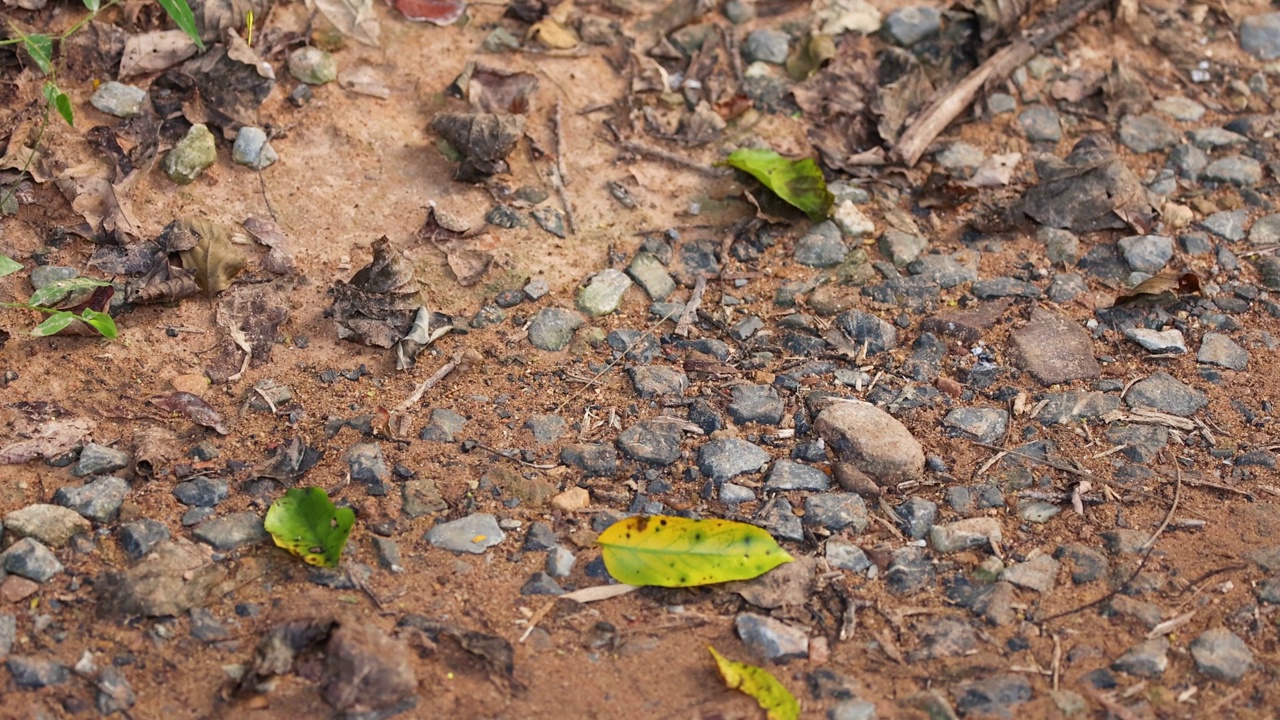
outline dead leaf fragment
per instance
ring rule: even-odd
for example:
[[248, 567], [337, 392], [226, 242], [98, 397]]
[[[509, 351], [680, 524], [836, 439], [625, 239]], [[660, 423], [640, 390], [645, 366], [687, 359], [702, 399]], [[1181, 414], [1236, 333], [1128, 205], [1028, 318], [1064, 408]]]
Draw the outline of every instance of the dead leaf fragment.
[[166, 412], [180, 414], [198, 425], [212, 429], [219, 434], [224, 435], [229, 434], [229, 430], [220, 414], [209, 404], [197, 396], [184, 392], [174, 392], [167, 394], [157, 395], [149, 398], [148, 403], [153, 406]]
[[452, 95], [468, 101], [475, 110], [485, 113], [500, 113], [529, 115], [533, 110], [532, 97], [538, 88], [538, 79], [530, 73], [510, 71], [473, 62], [469, 62], [447, 90]]
[[1131, 227], [1144, 234], [1155, 212], [1139, 179], [1115, 153], [1112, 145], [1104, 136], [1092, 135], [1081, 139], [1064, 160], [1049, 155], [1038, 158], [1035, 164], [1040, 183], [1026, 190], [1023, 199], [1022, 211], [1042, 225], [1080, 232]]
[[122, 80], [129, 77], [164, 71], [195, 55], [198, 49], [194, 41], [182, 29], [150, 32], [131, 36], [125, 41], [125, 46], [120, 65], [119, 78]]
[[436, 116], [432, 122], [432, 129], [447, 141], [462, 155], [463, 159], [455, 177], [463, 182], [476, 182], [498, 173], [508, 172], [509, 167], [505, 159], [514, 149], [518, 141], [524, 134], [525, 116], [520, 115], [485, 113], [471, 113], [467, 114], [445, 113]]
[[1192, 294], [1203, 294], [1200, 277], [1195, 272], [1186, 272], [1181, 274], [1171, 273], [1163, 273], [1152, 277], [1142, 282], [1126, 293], [1119, 295], [1113, 304], [1117, 307], [1136, 304], [1168, 304], [1174, 302], [1181, 296]]
[[11, 443], [0, 449], [0, 464], [21, 464], [37, 458], [49, 459], [69, 451], [80, 445], [89, 435], [96, 425], [90, 419], [72, 417], [51, 419], [38, 424], [22, 421], [15, 423], [14, 434], [26, 438]]
[[340, 33], [361, 43], [375, 47], [380, 45], [380, 25], [376, 15], [372, 9], [373, 0], [312, 0], [319, 11]]
[[407, 20], [429, 22], [438, 26], [446, 26], [454, 24], [462, 17], [466, 9], [466, 4], [460, 0], [388, 0], [390, 5], [404, 15]]
[[208, 298], [228, 289], [245, 265], [245, 258], [239, 249], [231, 242], [229, 229], [205, 220], [192, 220], [187, 222], [188, 227], [199, 239], [194, 247], [180, 252], [182, 263], [185, 268], [194, 272], [194, 280]]
[[408, 332], [421, 303], [418, 296], [422, 287], [415, 278], [412, 263], [391, 247], [388, 239], [384, 236], [373, 244], [373, 258], [369, 265], [358, 271], [351, 281], [335, 283], [331, 291], [333, 297], [332, 314], [338, 325], [338, 334], [340, 338], [376, 347], [391, 348]]

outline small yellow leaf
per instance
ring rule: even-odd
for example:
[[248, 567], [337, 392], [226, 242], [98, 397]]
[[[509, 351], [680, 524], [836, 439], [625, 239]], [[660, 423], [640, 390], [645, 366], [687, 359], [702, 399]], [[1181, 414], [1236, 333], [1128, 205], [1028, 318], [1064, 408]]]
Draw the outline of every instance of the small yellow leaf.
[[568, 50], [576, 47], [579, 43], [579, 39], [574, 31], [549, 16], [530, 27], [528, 33], [528, 38], [536, 41], [550, 49]]
[[619, 521], [602, 532], [597, 541], [603, 548], [602, 556], [610, 575], [622, 583], [642, 586], [687, 587], [739, 580], [749, 580], [793, 559], [766, 530], [745, 523], [713, 519], [701, 520], [664, 516], [636, 516]]
[[761, 708], [766, 711], [768, 720], [797, 720], [800, 712], [799, 703], [789, 690], [767, 671], [759, 667], [728, 660], [712, 647], [707, 647], [715, 659], [718, 669], [727, 687], [737, 690], [755, 699]]
[[478, 544], [483, 542], [487, 539], [486, 535], [480, 534], [482, 535], [477, 535], [472, 538], [472, 543]]

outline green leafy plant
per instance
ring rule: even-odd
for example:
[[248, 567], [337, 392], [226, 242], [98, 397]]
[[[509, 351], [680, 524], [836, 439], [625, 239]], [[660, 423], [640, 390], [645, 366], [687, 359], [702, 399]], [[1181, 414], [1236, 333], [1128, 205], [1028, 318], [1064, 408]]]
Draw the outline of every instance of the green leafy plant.
[[602, 557], [611, 576], [623, 583], [644, 586], [686, 587], [754, 578], [793, 559], [767, 531], [752, 525], [733, 521], [709, 519], [699, 520], [668, 516], [637, 516], [618, 521], [600, 534], [596, 542], [603, 547]]
[[[105, 338], [112, 339], [118, 336], [118, 329], [112, 317], [107, 313], [93, 306], [97, 305], [104, 308], [110, 299], [110, 291], [103, 293], [93, 292], [100, 288], [111, 288], [111, 283], [102, 280], [80, 277], [51, 283], [39, 289], [24, 303], [3, 303], [5, 307], [21, 308], [43, 313], [49, 316], [32, 330], [31, 335], [41, 337], [57, 334], [79, 322], [87, 326]], [[0, 277], [10, 274], [23, 266], [8, 258], [0, 255]], [[72, 303], [70, 307], [62, 308], [56, 306]]]
[[276, 545], [300, 557], [308, 564], [324, 567], [337, 566], [355, 520], [354, 511], [350, 508], [336, 508], [323, 488], [291, 488], [269, 508], [263, 526], [271, 535]]
[[771, 149], [740, 149], [729, 155], [724, 164], [750, 174], [781, 199], [806, 213], [810, 219], [816, 222], [828, 218], [834, 201], [833, 195], [828, 191], [822, 171], [811, 157], [795, 160], [786, 158]]

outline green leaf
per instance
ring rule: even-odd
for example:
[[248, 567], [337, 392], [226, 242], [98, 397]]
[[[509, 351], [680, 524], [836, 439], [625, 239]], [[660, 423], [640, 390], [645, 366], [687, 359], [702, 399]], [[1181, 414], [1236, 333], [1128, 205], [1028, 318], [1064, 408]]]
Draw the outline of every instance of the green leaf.
[[33, 293], [28, 302], [29, 306], [54, 307], [73, 293], [98, 287], [109, 286], [109, 282], [93, 278], [83, 277], [77, 277], [50, 283]]
[[118, 336], [118, 330], [113, 318], [109, 314], [86, 308], [81, 312], [80, 319], [91, 327], [98, 331], [104, 338], [113, 339]]
[[337, 566], [355, 519], [352, 508], [336, 508], [323, 488], [292, 488], [273, 503], [266, 515], [264, 527], [272, 536], [276, 545], [300, 557], [309, 564], [324, 567]]
[[31, 332], [32, 336], [39, 337], [43, 337], [53, 335], [61, 331], [69, 326], [77, 320], [76, 316], [68, 311], [59, 311], [52, 314], [35, 328]]
[[596, 542], [603, 547], [603, 560], [611, 576], [623, 583], [644, 586], [685, 587], [753, 578], [794, 559], [765, 530], [749, 524], [723, 520], [697, 520], [665, 516], [636, 516], [619, 521], [603, 531]]
[[835, 198], [827, 189], [824, 177], [816, 162], [810, 158], [795, 160], [787, 159], [770, 149], [740, 149], [731, 154], [724, 164], [746, 172], [754, 177], [786, 202], [803, 211], [815, 222], [825, 219], [829, 214]]
[[54, 107], [58, 113], [66, 122], [70, 126], [74, 126], [74, 119], [70, 98], [59, 89], [53, 97], [53, 103]]
[[186, 0], [157, 0], [158, 4], [162, 7], [175, 24], [190, 37], [201, 51], [205, 50], [205, 46], [199, 34], [195, 21], [195, 17]]
[[44, 34], [31, 34], [21, 36], [24, 47], [33, 60], [44, 74], [48, 75], [53, 72], [52, 55], [52, 37]]
[[84, 4], [88, 10], [92, 13], [96, 14], [100, 9], [101, 4], [99, 0], [83, 0]]
[[799, 703], [792, 693], [769, 672], [759, 667], [728, 660], [712, 647], [707, 646], [717, 663], [717, 668], [727, 687], [738, 690], [755, 699], [761, 708], [766, 711], [768, 720], [798, 720], [800, 711]]
[[22, 265], [8, 256], [0, 255], [0, 278], [14, 273], [23, 269]]

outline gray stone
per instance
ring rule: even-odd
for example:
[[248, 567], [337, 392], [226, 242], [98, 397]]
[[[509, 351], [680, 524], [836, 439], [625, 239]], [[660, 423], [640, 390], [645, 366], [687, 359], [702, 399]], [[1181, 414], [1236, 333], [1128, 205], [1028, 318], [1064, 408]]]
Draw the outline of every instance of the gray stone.
[[944, 150], [935, 155], [935, 160], [940, 167], [953, 175], [964, 178], [969, 178], [986, 159], [986, 154], [979, 148], [966, 142], [960, 141], [951, 144]]
[[508, 229], [522, 228], [527, 227], [527, 223], [519, 214], [516, 209], [508, 205], [499, 204], [492, 208], [485, 216], [485, 221], [490, 224]]
[[166, 155], [163, 164], [164, 170], [173, 182], [182, 185], [190, 184], [217, 161], [215, 138], [205, 124], [195, 124], [188, 131]]
[[29, 537], [51, 547], [59, 547], [65, 545], [72, 536], [78, 533], [91, 531], [92, 527], [89, 521], [73, 510], [56, 505], [42, 504], [33, 504], [7, 514], [4, 518], [4, 528], [20, 537]]
[[1173, 256], [1173, 241], [1170, 237], [1154, 235], [1140, 235], [1121, 239], [1117, 243], [1127, 263], [1133, 270], [1150, 274], [1154, 274], [1160, 271]]
[[1280, 242], [1280, 214], [1270, 214], [1259, 218], [1251, 227], [1248, 235], [1250, 243], [1254, 245], [1272, 245]]
[[250, 511], [243, 511], [212, 519], [202, 523], [194, 529], [193, 534], [197, 539], [221, 551], [229, 551], [244, 546], [258, 543], [267, 539], [268, 535], [263, 526], [263, 520], [257, 513]]
[[617, 452], [614, 447], [604, 444], [585, 443], [568, 445], [562, 448], [560, 456], [561, 462], [576, 468], [583, 472], [585, 477], [613, 477], [617, 472]]
[[0, 613], [0, 660], [5, 659], [10, 653], [17, 638], [17, 620], [16, 616], [10, 613]]
[[1200, 672], [1214, 679], [1237, 682], [1253, 667], [1253, 654], [1241, 638], [1229, 630], [1220, 627], [1207, 630], [1190, 643], [1190, 652], [1197, 668]]
[[558, 546], [558, 539], [555, 532], [548, 523], [541, 521], [535, 521], [530, 526], [522, 547], [526, 551], [548, 551]]
[[373, 536], [372, 540], [375, 553], [381, 567], [393, 573], [400, 573], [404, 572], [401, 553], [398, 543], [389, 538]]
[[757, 16], [755, 4], [752, 0], [727, 0], [723, 9], [726, 18], [732, 23], [736, 25], [741, 25], [751, 21]]
[[763, 489], [768, 492], [791, 491], [796, 490], [816, 492], [826, 491], [830, 485], [830, 479], [827, 474], [811, 466], [789, 460], [783, 459], [774, 463], [766, 479]]
[[1007, 297], [1041, 298], [1042, 294], [1041, 290], [1032, 283], [1005, 276], [974, 281], [969, 291], [977, 298], [985, 300]]
[[738, 438], [719, 438], [707, 442], [698, 451], [698, 468], [705, 476], [718, 480], [726, 480], [745, 473], [752, 473], [761, 469], [770, 459], [769, 454], [757, 445]]
[[858, 347], [866, 346], [867, 355], [872, 355], [891, 350], [897, 345], [897, 330], [889, 323], [871, 314], [851, 309], [835, 317], [835, 325], [849, 340], [854, 345]]
[[1053, 108], [1042, 105], [1035, 105], [1026, 109], [1019, 115], [1018, 122], [1028, 140], [1035, 142], [1058, 142], [1062, 137], [1062, 130], [1058, 113]]
[[741, 613], [735, 619], [735, 626], [737, 633], [745, 645], [758, 657], [776, 663], [785, 663], [792, 660], [808, 658], [809, 640], [805, 631], [786, 624], [774, 618], [750, 613]]
[[1182, 135], [1178, 130], [1156, 115], [1145, 114], [1143, 115], [1128, 115], [1121, 120], [1118, 133], [1119, 140], [1124, 146], [1137, 153], [1149, 153], [1168, 149], [1181, 143]]
[[599, 317], [613, 313], [620, 307], [624, 294], [633, 284], [631, 279], [625, 274], [613, 268], [608, 268], [594, 275], [586, 286], [578, 292], [576, 302], [578, 309], [593, 317]]
[[127, 557], [133, 560], [138, 560], [152, 550], [157, 544], [170, 538], [169, 530], [164, 524], [156, 520], [144, 518], [140, 520], [122, 524], [118, 531], [118, 538], [122, 549]]
[[729, 414], [737, 424], [754, 423], [769, 425], [778, 425], [782, 419], [785, 406], [774, 387], [767, 385], [743, 384], [732, 387], [732, 399], [727, 408]]
[[1176, 147], [1168, 156], [1167, 165], [1173, 168], [1180, 177], [1195, 180], [1209, 163], [1209, 157], [1204, 151], [1191, 144], [1183, 144]]
[[6, 666], [10, 673], [13, 681], [18, 687], [28, 689], [36, 689], [65, 684], [70, 678], [70, 668], [50, 659], [15, 655], [8, 658]]
[[548, 207], [543, 207], [531, 211], [531, 215], [540, 228], [551, 234], [561, 238], [566, 238], [566, 233], [563, 215], [558, 210]]
[[1245, 238], [1245, 227], [1249, 216], [1248, 211], [1241, 209], [1229, 211], [1219, 211], [1208, 216], [1201, 222], [1200, 226], [1217, 236], [1234, 243]]
[[1029, 702], [1033, 696], [1033, 689], [1029, 680], [1022, 674], [1003, 674], [980, 680], [960, 683], [956, 689], [956, 709], [962, 715], [971, 715], [981, 717], [1010, 717], [1013, 713], [1013, 706], [1019, 705]]
[[729, 335], [739, 342], [743, 342], [751, 337], [764, 328], [764, 322], [756, 315], [746, 317], [739, 321], [729, 328]]
[[64, 567], [48, 547], [32, 538], [23, 538], [6, 549], [0, 556], [3, 560], [3, 569], [8, 572], [41, 583], [46, 582], [58, 573], [63, 571]]
[[1162, 331], [1158, 331], [1141, 327], [1126, 328], [1123, 333], [1125, 337], [1153, 353], [1160, 354], [1184, 354], [1188, 350], [1181, 331], [1173, 328]]
[[1060, 563], [1048, 554], [1040, 554], [1025, 562], [1015, 564], [1008, 567], [1001, 573], [1001, 578], [1014, 585], [1047, 594], [1053, 590]]
[[152, 617], [178, 615], [203, 604], [211, 592], [227, 576], [224, 568], [209, 561], [207, 554], [190, 544], [163, 540], [142, 561], [122, 573], [107, 573], [95, 582], [95, 588], [99, 593], [106, 611], [126, 616], [137, 615]]
[[850, 699], [839, 702], [828, 711], [828, 720], [877, 720], [878, 716], [875, 703], [869, 701], [857, 699]]
[[976, 268], [962, 262], [953, 255], [923, 255], [907, 265], [909, 272], [926, 280], [938, 284], [941, 288], [946, 289], [977, 280], [978, 273]]
[[562, 546], [557, 545], [548, 552], [546, 563], [547, 573], [552, 577], [559, 578], [568, 577], [571, 573], [577, 557], [570, 551]]
[[1046, 295], [1052, 302], [1061, 304], [1072, 300], [1088, 291], [1088, 287], [1081, 276], [1073, 273], [1055, 274]]
[[1197, 355], [1197, 362], [1218, 366], [1237, 371], [1242, 371], [1246, 369], [1248, 362], [1248, 354], [1246, 350], [1226, 335], [1219, 333], [1205, 333], [1202, 339], [1201, 346]]
[[675, 289], [675, 281], [660, 260], [654, 254], [644, 251], [637, 253], [627, 268], [627, 272], [634, 281], [641, 286], [654, 301], [664, 301]]
[[853, 572], [862, 572], [871, 566], [871, 562], [863, 549], [839, 537], [833, 537], [827, 540], [825, 547], [825, 556], [828, 562], [832, 567]]
[[757, 62], [763, 62], [778, 65], [785, 64], [789, 49], [789, 38], [786, 33], [768, 28], [755, 30], [749, 33], [742, 45], [742, 56], [748, 63]]
[[1211, 182], [1226, 183], [1243, 187], [1251, 187], [1260, 183], [1262, 179], [1262, 165], [1256, 160], [1247, 156], [1233, 155], [1213, 161], [1201, 172], [1201, 179]]
[[304, 46], [293, 51], [288, 57], [287, 63], [289, 72], [300, 82], [310, 85], [321, 85], [331, 82], [336, 79], [338, 71], [336, 61], [332, 54], [313, 46]]
[[112, 476], [98, 476], [79, 487], [63, 486], [54, 494], [54, 502], [71, 509], [88, 519], [101, 523], [105, 523], [113, 519], [130, 490], [129, 484], [123, 479]]
[[1004, 437], [1008, 429], [1009, 416], [1007, 411], [995, 408], [984, 408], [965, 407], [952, 410], [943, 418], [943, 425], [951, 429], [956, 434], [969, 437], [988, 444], [994, 444]]
[[844, 262], [849, 249], [842, 239], [840, 230], [832, 221], [825, 221], [818, 224], [796, 242], [792, 257], [799, 263], [811, 267], [831, 267]]
[[754, 502], [757, 498], [755, 491], [750, 488], [732, 483], [726, 482], [721, 485], [719, 492], [719, 499], [727, 505], [737, 505], [746, 502]]
[[921, 236], [890, 229], [885, 231], [878, 243], [880, 251], [885, 255], [898, 267], [906, 267], [919, 258], [921, 254], [928, 246], [928, 240]]
[[250, 126], [246, 126], [240, 129], [232, 148], [232, 160], [236, 163], [257, 170], [265, 169], [276, 162], [279, 158], [277, 151], [272, 147], [265, 131], [261, 128]]
[[855, 493], [829, 492], [810, 496], [805, 499], [805, 514], [801, 521], [806, 525], [824, 528], [832, 532], [836, 532], [849, 528], [858, 533], [864, 531], [869, 521], [865, 503], [861, 496]]
[[550, 291], [549, 285], [544, 278], [533, 278], [524, 286], [523, 291], [530, 300], [536, 301], [547, 295]]
[[994, 115], [1000, 115], [1015, 112], [1017, 108], [1017, 98], [1007, 93], [999, 92], [988, 95], [987, 102], [988, 110]]
[[95, 443], [87, 443], [82, 450], [72, 474], [81, 477], [95, 475], [106, 475], [128, 467], [131, 461], [128, 453]]
[[1043, 425], [1069, 424], [1084, 419], [1097, 418], [1119, 408], [1120, 401], [1117, 396], [1099, 392], [1084, 392], [1075, 391], [1069, 392], [1047, 394], [1043, 399], [1045, 403], [1036, 417]]
[[1025, 326], [1013, 332], [1010, 337], [1012, 351], [1020, 367], [1030, 373], [1044, 385], [1048, 386], [1080, 379], [1088, 379], [1098, 377], [1102, 371], [1093, 354], [1093, 344], [1091, 336], [1078, 324], [1068, 318], [1036, 307], [1032, 312], [1031, 321]]
[[585, 321], [577, 312], [560, 308], [543, 308], [531, 319], [528, 331], [529, 342], [536, 348], [549, 351], [559, 351], [568, 345], [574, 333]]
[[1246, 144], [1249, 141], [1247, 137], [1220, 127], [1193, 129], [1188, 133], [1193, 144], [1200, 149], [1207, 151], [1212, 151]]
[[1163, 412], [1184, 417], [1188, 417], [1208, 405], [1208, 399], [1205, 394], [1188, 386], [1184, 383], [1165, 372], [1157, 372], [1134, 384], [1126, 395], [1125, 402], [1131, 407], [1145, 406]]
[[975, 517], [932, 526], [929, 533], [930, 544], [938, 553], [948, 553], [977, 548], [988, 547], [994, 543], [999, 544], [1002, 540], [1002, 529], [998, 519], [986, 517]]
[[106, 114], [122, 118], [132, 118], [141, 114], [143, 104], [148, 98], [147, 92], [140, 88], [114, 81], [109, 81], [99, 86], [90, 98], [90, 103], [98, 110]]
[[897, 506], [894, 511], [898, 519], [898, 525], [912, 540], [918, 540], [924, 538], [936, 521], [938, 508], [937, 504], [929, 500], [913, 497]]
[[224, 479], [216, 477], [198, 477], [191, 480], [182, 482], [175, 485], [172, 492], [177, 500], [187, 506], [212, 508], [216, 506], [228, 497], [229, 491], [227, 483]]
[[505, 539], [505, 534], [500, 528], [495, 517], [491, 514], [477, 513], [459, 519], [438, 524], [426, 533], [425, 540], [434, 547], [461, 553], [482, 554], [489, 548], [499, 544]]
[[1207, 255], [1212, 253], [1214, 249], [1213, 244], [1208, 235], [1202, 232], [1191, 232], [1180, 235], [1178, 239], [1183, 252], [1192, 255]]
[[526, 583], [521, 587], [520, 594], [524, 596], [556, 596], [564, 594], [564, 589], [550, 575], [545, 572], [540, 571], [534, 573]]
[[683, 433], [680, 424], [659, 418], [655, 418], [637, 423], [621, 433], [617, 440], [618, 449], [625, 455], [634, 460], [664, 466], [669, 465], [680, 458]]
[[1091, 547], [1081, 544], [1068, 544], [1059, 547], [1054, 554], [1055, 558], [1068, 563], [1071, 571], [1071, 577], [1074, 584], [1087, 584], [1098, 580], [1105, 576], [1109, 566], [1107, 558], [1099, 551]]
[[1108, 426], [1104, 433], [1107, 440], [1113, 444], [1126, 446], [1121, 452], [1123, 456], [1135, 463], [1147, 463], [1154, 459], [1168, 442], [1168, 429], [1161, 426], [1145, 425], [1129, 425], [1118, 423]]
[[846, 200], [836, 204], [832, 212], [831, 219], [839, 228], [845, 237], [857, 240], [875, 233], [875, 225], [853, 201]]
[[421, 440], [439, 442], [453, 442], [457, 433], [461, 432], [467, 423], [467, 418], [449, 409], [441, 408], [435, 408], [430, 413], [427, 425], [423, 429], [419, 436]]
[[350, 479], [363, 485], [370, 496], [384, 496], [388, 494], [391, 474], [379, 443], [359, 443], [350, 447], [344, 455], [344, 459], [348, 465]]
[[886, 580], [890, 593], [897, 595], [909, 595], [934, 586], [936, 573], [928, 554], [923, 548], [912, 546], [898, 548], [892, 552], [890, 563], [886, 571]]
[[490, 304], [486, 304], [479, 309], [472, 317], [470, 321], [470, 327], [474, 329], [481, 329], [502, 323], [506, 320], [507, 316], [506, 312], [500, 307]]
[[849, 463], [880, 483], [893, 484], [922, 477], [924, 468], [924, 453], [920, 444], [903, 424], [884, 411], [869, 403], [856, 401], [835, 401], [819, 411], [814, 423], [814, 429], [841, 461]]
[[1061, 512], [1061, 507], [1055, 504], [1038, 500], [1019, 501], [1016, 508], [1019, 516], [1028, 521], [1038, 524], [1043, 524]]
[[567, 424], [563, 417], [552, 414], [538, 414], [528, 418], [524, 426], [533, 434], [535, 442], [539, 445], [548, 445], [553, 443], [564, 434]]
[[1168, 668], [1168, 658], [1169, 642], [1164, 636], [1152, 639], [1145, 640], [1132, 647], [1112, 663], [1111, 668], [1115, 670], [1139, 677], [1148, 678], [1157, 678]]
[[1179, 96], [1171, 96], [1155, 100], [1152, 105], [1153, 109], [1166, 115], [1179, 122], [1197, 122], [1204, 116], [1206, 109], [1204, 105], [1185, 97]]
[[1241, 48], [1258, 59], [1268, 61], [1280, 58], [1280, 13], [1274, 12], [1255, 15], [1245, 18], [1241, 23], [1239, 29], [1239, 40]]
[[1067, 230], [1043, 226], [1036, 231], [1036, 239], [1045, 244], [1046, 258], [1052, 263], [1068, 266], [1074, 265], [1080, 259], [1080, 245], [1078, 237], [1073, 233]]
[[755, 522], [776, 537], [785, 540], [800, 541], [804, 540], [804, 532], [800, 518], [795, 515], [792, 506], [785, 496], [777, 496], [774, 502], [766, 505], [764, 512], [757, 518]]
[[45, 266], [37, 265], [31, 269], [28, 279], [34, 289], [38, 290], [54, 283], [72, 279], [79, 276], [79, 272], [75, 268], [64, 266], [49, 265]]
[[662, 354], [661, 347], [653, 332], [622, 328], [610, 332], [606, 337], [606, 342], [615, 353], [615, 357], [621, 356], [629, 360], [645, 364], [649, 363]]
[[137, 698], [123, 671], [112, 665], [103, 668], [99, 674], [96, 683], [95, 705], [99, 713], [104, 716], [108, 716], [118, 712], [126, 711], [136, 703]]
[[936, 7], [922, 5], [903, 7], [892, 12], [885, 18], [882, 28], [887, 40], [903, 47], [910, 47], [920, 41], [937, 34], [941, 28], [941, 13]]

